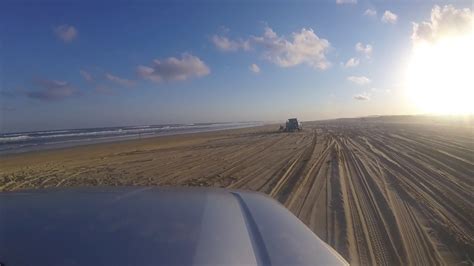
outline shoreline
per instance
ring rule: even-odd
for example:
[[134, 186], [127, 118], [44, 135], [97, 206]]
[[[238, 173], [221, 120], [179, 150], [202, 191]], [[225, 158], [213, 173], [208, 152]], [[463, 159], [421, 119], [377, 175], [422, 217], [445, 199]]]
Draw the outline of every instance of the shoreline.
[[[15, 155], [19, 155], [47, 151], [61, 150], [70, 148], [103, 144], [110, 144], [130, 141], [150, 139], [162, 137], [183, 135], [204, 133], [217, 132], [227, 130], [235, 130], [256, 127], [268, 125], [262, 122], [263, 123], [250, 124], [219, 128], [192, 129], [185, 131], [165, 131], [154, 134], [147, 135], [141, 134], [120, 135], [118, 136], [101, 137], [94, 139], [85, 139], [71, 140], [61, 143], [49, 143], [41, 144], [41, 146], [0, 151], [0, 158], [9, 157]], [[221, 125], [225, 125], [223, 122]]]
[[[277, 132], [277, 125], [268, 124], [244, 127], [223, 129], [195, 132], [184, 132], [175, 134], [151, 136], [139, 139], [129, 139], [115, 140], [107, 142], [90, 143], [86, 143], [79, 145], [64, 147], [58, 147], [49, 149], [33, 150], [24, 152], [0, 154], [0, 162], [2, 165], [2, 169], [6, 170], [11, 162], [21, 160], [38, 159], [38, 157], [45, 157], [43, 161], [47, 161], [57, 156], [62, 157], [65, 153], [67, 158], [72, 155], [82, 154], [86, 152], [95, 153], [102, 150], [105, 154], [108, 151], [117, 151], [130, 149], [134, 148], [141, 149], [152, 146], [158, 146], [162, 148], [169, 146], [173, 147], [198, 143], [196, 142], [205, 141], [211, 138], [218, 138], [226, 135], [237, 134], [247, 131], [255, 131], [264, 130], [268, 128], [275, 128]], [[14, 163], [17, 168], [22, 163]]]

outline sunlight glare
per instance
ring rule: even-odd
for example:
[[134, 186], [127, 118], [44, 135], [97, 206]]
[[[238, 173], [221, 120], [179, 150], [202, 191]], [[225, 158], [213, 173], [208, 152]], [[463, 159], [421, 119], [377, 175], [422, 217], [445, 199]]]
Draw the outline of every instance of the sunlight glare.
[[446, 38], [442, 38], [435, 42], [423, 42], [415, 44], [412, 53], [411, 59], [406, 70], [406, 85], [407, 95], [410, 99], [421, 112], [440, 114], [474, 114], [473, 59], [474, 38], [472, 34], [463, 36], [453, 36]]

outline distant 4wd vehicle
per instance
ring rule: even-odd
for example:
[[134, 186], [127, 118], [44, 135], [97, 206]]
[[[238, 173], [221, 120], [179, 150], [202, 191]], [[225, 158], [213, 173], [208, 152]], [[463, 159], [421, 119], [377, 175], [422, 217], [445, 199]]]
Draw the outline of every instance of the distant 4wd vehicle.
[[283, 128], [281, 125], [280, 130], [286, 132], [290, 132], [301, 131], [303, 128], [301, 123], [299, 122], [298, 122], [297, 118], [290, 118], [286, 123], [285, 127]]

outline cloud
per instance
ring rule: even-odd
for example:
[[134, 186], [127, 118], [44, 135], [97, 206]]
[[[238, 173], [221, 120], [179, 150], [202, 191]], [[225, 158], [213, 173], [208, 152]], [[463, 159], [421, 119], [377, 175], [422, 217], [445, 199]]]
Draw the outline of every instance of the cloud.
[[64, 24], [54, 28], [54, 32], [59, 39], [66, 43], [72, 42], [73, 40], [77, 38], [78, 34], [78, 32], [74, 26], [66, 25], [68, 24]]
[[148, 80], [155, 82], [180, 80], [184, 80], [192, 78], [202, 77], [208, 75], [210, 71], [209, 67], [199, 58], [188, 53], [181, 54], [181, 58], [170, 57], [162, 61], [155, 59], [151, 66], [145, 66], [141, 65], [137, 67], [137, 74], [141, 77]]
[[250, 43], [247, 39], [246, 41], [242, 40], [231, 40], [228, 38], [224, 36], [214, 35], [211, 39], [211, 40], [218, 49], [225, 52], [242, 50], [247, 51], [251, 49]]
[[80, 70], [80, 72], [79, 70], [80, 74], [84, 79], [85, 80], [89, 82], [93, 82], [94, 80], [94, 79], [91, 73], [88, 72], [84, 70]]
[[259, 66], [255, 64], [251, 64], [249, 67], [249, 70], [253, 72], [254, 73], [260, 73], [260, 71], [261, 71]]
[[370, 83], [371, 81], [370, 79], [364, 76], [351, 76], [347, 77], [347, 80], [352, 82], [358, 85], [365, 85]]
[[355, 95], [353, 98], [356, 100], [365, 101], [371, 100], [370, 99], [370, 95], [366, 93], [362, 93], [362, 94]]
[[398, 18], [398, 16], [394, 13], [388, 10], [386, 10], [383, 15], [381, 19], [382, 22], [386, 23], [395, 24], [397, 22]]
[[78, 90], [66, 81], [50, 80], [42, 79], [44, 80], [37, 80], [34, 82], [39, 88], [38, 90], [26, 92], [27, 97], [47, 101], [55, 101], [64, 99], [69, 97], [76, 96], [80, 94]]
[[451, 5], [446, 5], [442, 8], [436, 4], [431, 11], [431, 16], [429, 21], [423, 21], [420, 23], [413, 23], [412, 41], [434, 41], [441, 36], [454, 35], [472, 34], [474, 19], [472, 12], [469, 8], [457, 9]]
[[356, 4], [357, 2], [357, 0], [336, 0], [336, 3], [339, 4]]
[[122, 78], [119, 77], [111, 74], [110, 73], [106, 73], [105, 76], [106, 79], [115, 83], [121, 86], [130, 87], [134, 86], [136, 83], [135, 81]]
[[355, 50], [358, 52], [365, 54], [368, 57], [370, 57], [371, 53], [372, 53], [373, 49], [372, 45], [368, 44], [365, 45], [360, 42], [358, 42], [355, 46]]
[[364, 13], [365, 16], [373, 17], [377, 15], [377, 11], [374, 9], [368, 8], [370, 9], [366, 9]]
[[281, 67], [292, 67], [301, 64], [306, 64], [314, 68], [325, 70], [330, 66], [330, 62], [326, 58], [326, 54], [330, 48], [330, 44], [328, 40], [319, 38], [312, 29], [308, 29], [302, 28], [301, 31], [292, 33], [291, 39], [279, 36], [269, 27], [266, 27], [262, 36], [252, 38], [254, 42], [262, 47], [263, 51], [263, 57], [267, 60]]
[[344, 65], [344, 67], [348, 68], [351, 67], [355, 67], [359, 65], [360, 61], [359, 59], [355, 58], [350, 58]]
[[156, 82], [161, 82], [162, 80], [162, 79], [161, 75], [158, 75], [153, 72], [155, 72], [154, 68], [146, 66], [140, 65], [137, 68], [137, 74], [142, 78], [150, 80]]
[[[232, 40], [224, 36], [214, 35], [211, 39], [215, 46], [222, 51], [236, 51], [240, 50], [247, 51], [258, 49], [264, 59], [281, 67], [291, 67], [302, 64], [305, 64], [315, 68], [324, 70], [330, 66], [330, 62], [327, 60], [326, 55], [330, 48], [330, 44], [328, 40], [319, 38], [311, 28], [307, 29], [303, 28], [298, 32], [293, 32], [290, 37], [280, 36], [268, 26], [264, 28], [264, 33], [260, 36], [252, 36], [246, 39], [242, 39]], [[146, 74], [151, 70], [147, 67], [141, 67], [138, 71]]]

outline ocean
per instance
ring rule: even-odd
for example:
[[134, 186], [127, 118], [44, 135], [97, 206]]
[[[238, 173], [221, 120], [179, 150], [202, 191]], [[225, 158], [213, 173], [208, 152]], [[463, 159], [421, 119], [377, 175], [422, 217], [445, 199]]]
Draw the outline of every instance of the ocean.
[[0, 134], [0, 155], [49, 149], [69, 147], [87, 144], [99, 143], [123, 140], [145, 138], [157, 136], [172, 135], [213, 131], [227, 129], [241, 128], [261, 125], [264, 123], [258, 122], [233, 122], [231, 123], [208, 123], [151, 125], [135, 126], [92, 128], [57, 130], [10, 133]]

